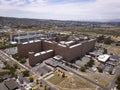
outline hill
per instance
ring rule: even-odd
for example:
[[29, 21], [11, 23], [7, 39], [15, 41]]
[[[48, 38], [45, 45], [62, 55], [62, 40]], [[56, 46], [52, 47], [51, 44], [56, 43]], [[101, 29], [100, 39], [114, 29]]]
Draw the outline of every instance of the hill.
[[0, 17], [0, 28], [2, 28], [4, 26], [8, 26], [12, 28], [21, 28], [25, 29], [27, 28], [40, 29], [44, 29], [57, 28], [55, 27], [60, 28], [68, 28], [66, 27], [73, 28], [82, 28], [80, 27], [84, 28], [82, 27], [87, 28], [99, 28], [104, 27], [104, 28], [108, 27], [106, 28], [111, 27], [120, 27], [120, 22], [91, 22], [87, 21], [89, 22], [85, 21], [87, 22], [83, 21], [66, 21], [52, 20], [36, 19], [19, 18], [12, 17]]

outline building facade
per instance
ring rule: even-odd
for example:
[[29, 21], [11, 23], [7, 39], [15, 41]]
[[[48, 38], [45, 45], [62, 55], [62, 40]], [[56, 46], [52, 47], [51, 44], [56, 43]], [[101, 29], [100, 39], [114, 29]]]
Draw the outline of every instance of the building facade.
[[18, 55], [21, 57], [28, 57], [29, 59], [29, 64], [33, 66], [34, 65], [43, 61], [44, 60], [52, 57], [58, 55], [62, 56], [64, 59], [65, 60], [69, 62], [77, 58], [78, 57], [79, 57], [86, 54], [90, 51], [93, 50], [95, 45], [96, 39], [91, 39], [85, 40], [79, 41], [81, 40], [75, 40], [67, 41], [68, 36], [64, 36], [60, 37], [60, 36], [53, 39], [47, 40], [42, 40], [30, 42], [19, 44], [18, 45]]

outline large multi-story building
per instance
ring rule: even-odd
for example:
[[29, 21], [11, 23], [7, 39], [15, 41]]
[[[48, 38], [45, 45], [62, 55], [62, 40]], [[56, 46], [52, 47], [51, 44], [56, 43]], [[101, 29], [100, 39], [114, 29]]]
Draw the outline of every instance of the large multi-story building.
[[10, 42], [13, 43], [18, 43], [18, 44], [31, 41], [33, 40], [37, 40], [46, 39], [49, 37], [55, 37], [56, 34], [52, 32], [45, 33], [37, 32], [21, 32], [23, 33], [11, 34], [10, 37]]
[[47, 39], [48, 40], [38, 40], [27, 42], [20, 44], [18, 44], [18, 55], [21, 57], [28, 57], [29, 59], [29, 64], [33, 66], [34, 65], [43, 61], [44, 60], [52, 57], [58, 55], [62, 56], [64, 60], [69, 61], [69, 62], [83, 55], [84, 55], [90, 51], [93, 50], [96, 40], [96, 39], [91, 38], [91, 39], [86, 36], [74, 35], [56, 35], [56, 37]]

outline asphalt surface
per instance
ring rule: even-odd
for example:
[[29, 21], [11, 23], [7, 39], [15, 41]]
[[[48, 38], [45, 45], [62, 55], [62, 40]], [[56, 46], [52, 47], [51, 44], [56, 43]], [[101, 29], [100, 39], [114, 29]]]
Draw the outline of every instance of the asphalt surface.
[[[116, 79], [115, 77], [114, 80], [112, 82], [111, 86], [108, 88], [105, 87], [99, 84], [95, 81], [89, 79], [81, 75], [75, 70], [69, 67], [62, 64], [60, 65], [68, 71], [71, 72], [80, 77], [90, 82], [99, 87], [103, 90], [110, 90], [114, 88], [115, 87], [115, 83]], [[0, 58], [8, 62], [12, 62], [14, 64], [18, 64], [19, 66], [20, 67], [29, 71], [34, 74], [36, 74], [36, 73], [27, 67], [17, 61], [13, 58], [2, 51], [0, 49]], [[42, 82], [45, 84], [47, 84], [45, 85], [49, 87], [53, 90], [58, 90], [56, 88], [41, 78], [40, 81], [41, 79], [41, 83]], [[116, 76], [120, 74], [120, 67], [118, 67], [116, 71], [116, 73], [117, 71]], [[119, 66], [120, 66], [120, 65], [119, 64]], [[39, 76], [38, 75], [38, 77], [39, 77]]]
[[[76, 70], [69, 67], [64, 64], [57, 61], [54, 62], [56, 62], [55, 65], [56, 63], [59, 67], [63, 68], [69, 72], [73, 73], [74, 74], [81, 78], [82, 78], [88, 81], [97, 86], [103, 90], [107, 90], [109, 89], [105, 87], [97, 83], [97, 82], [87, 78], [82, 75], [77, 71]], [[54, 63], [53, 62], [53, 64], [54, 64]]]
[[117, 79], [117, 78], [120, 74], [120, 63], [116, 69], [115, 78], [110, 82], [112, 82], [109, 88], [109, 90], [114, 90], [114, 88], [116, 84], [115, 83]]
[[[20, 63], [16, 60], [2, 51], [0, 49], [0, 58], [4, 61], [11, 62], [8, 64], [14, 65], [12, 64], [17, 64], [19, 67], [27, 70], [34, 74], [36, 74], [36, 73], [32, 71], [32, 70]], [[51, 90], [57, 90], [57, 89], [48, 83], [39, 76], [37, 75], [36, 79], [37, 78], [41, 78], [41, 81], [47, 86], [51, 88]]]
[[27, 70], [33, 73], [34, 73], [34, 72], [22, 64], [20, 63], [16, 60], [2, 51], [0, 49], [0, 58], [2, 58], [4, 60], [13, 64], [17, 64], [19, 67]]

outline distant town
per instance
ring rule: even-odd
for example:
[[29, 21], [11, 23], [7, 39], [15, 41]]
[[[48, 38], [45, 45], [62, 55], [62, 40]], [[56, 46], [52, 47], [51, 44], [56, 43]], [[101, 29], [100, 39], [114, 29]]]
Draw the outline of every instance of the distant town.
[[120, 22], [90, 22], [68, 21], [46, 20], [21, 19], [4, 17], [0, 17], [0, 90], [120, 90], [120, 33], [119, 28]]

